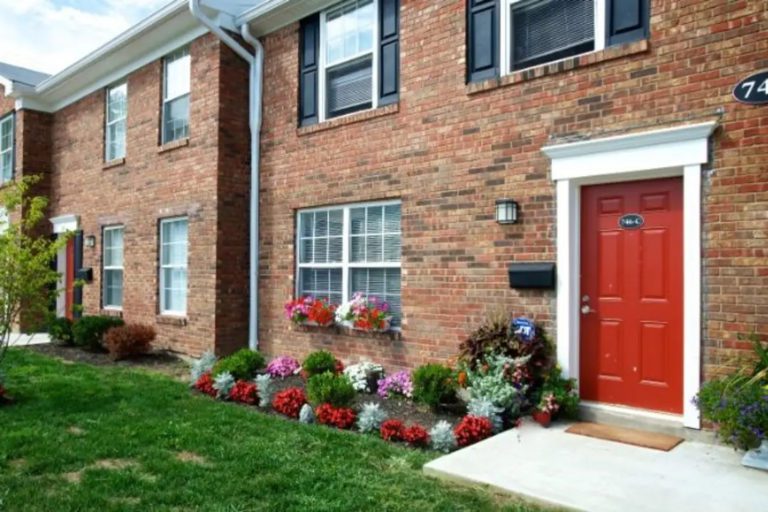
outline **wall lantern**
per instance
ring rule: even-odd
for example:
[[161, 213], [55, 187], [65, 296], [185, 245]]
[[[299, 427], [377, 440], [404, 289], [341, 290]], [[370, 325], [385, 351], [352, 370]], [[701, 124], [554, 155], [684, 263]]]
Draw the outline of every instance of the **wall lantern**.
[[498, 224], [515, 224], [518, 220], [518, 203], [511, 199], [504, 198], [502, 199], [498, 199], [495, 204], [496, 220]]
[[89, 235], [84, 238], [84, 243], [85, 247], [91, 248], [95, 247], [96, 243], [96, 237], [93, 235]]

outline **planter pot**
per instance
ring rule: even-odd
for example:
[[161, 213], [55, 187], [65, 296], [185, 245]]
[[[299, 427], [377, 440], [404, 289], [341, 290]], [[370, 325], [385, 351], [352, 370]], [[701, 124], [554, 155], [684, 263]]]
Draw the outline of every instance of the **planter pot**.
[[548, 428], [551, 423], [552, 418], [550, 413], [545, 411], [534, 411], [532, 414], [533, 419], [543, 427]]
[[438, 410], [440, 410], [456, 416], [464, 416], [467, 412], [467, 408], [466, 404], [461, 402], [457, 400], [456, 402], [446, 403], [440, 403], [438, 406]]
[[377, 393], [378, 389], [378, 382], [382, 377], [382, 373], [377, 371], [378, 372], [367, 372], [366, 375], [367, 389], [370, 390], [370, 393], [373, 394]]
[[742, 460], [742, 464], [743, 466], [761, 470], [768, 471], [768, 439], [763, 441], [760, 447], [749, 451], [745, 454]]

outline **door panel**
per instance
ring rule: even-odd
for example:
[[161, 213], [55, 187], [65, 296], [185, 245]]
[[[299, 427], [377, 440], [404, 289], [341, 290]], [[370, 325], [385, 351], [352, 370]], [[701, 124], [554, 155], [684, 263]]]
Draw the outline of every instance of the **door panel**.
[[[584, 187], [582, 191], [581, 278], [580, 388], [583, 399], [677, 413], [682, 413], [683, 349], [682, 179], [672, 178]], [[643, 225], [621, 226], [620, 219], [627, 214], [640, 214]]]

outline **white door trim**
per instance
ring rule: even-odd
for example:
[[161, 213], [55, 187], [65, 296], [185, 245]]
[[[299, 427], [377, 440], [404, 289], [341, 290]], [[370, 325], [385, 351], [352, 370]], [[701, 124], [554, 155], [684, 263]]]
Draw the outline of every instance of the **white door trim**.
[[579, 372], [580, 220], [581, 187], [585, 185], [677, 176], [683, 176], [684, 272], [684, 318], [683, 322], [684, 356], [683, 424], [687, 427], [700, 429], [699, 411], [691, 401], [700, 388], [701, 331], [701, 166], [709, 161], [709, 139], [717, 125], [714, 121], [633, 134], [547, 146], [541, 149], [551, 159], [553, 179], [556, 183], [557, 225], [557, 265], [558, 269], [556, 318], [557, 332], [557, 357], [566, 375], [578, 379]]

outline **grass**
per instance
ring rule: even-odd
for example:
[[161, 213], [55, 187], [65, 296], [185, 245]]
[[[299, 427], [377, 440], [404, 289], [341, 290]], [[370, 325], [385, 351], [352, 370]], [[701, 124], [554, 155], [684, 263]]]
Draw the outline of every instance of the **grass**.
[[534, 511], [540, 509], [479, 490], [450, 485], [424, 476], [420, 468], [436, 455], [391, 445], [377, 439], [320, 427], [304, 425], [195, 395], [182, 383], [144, 371], [69, 364], [21, 350], [9, 352], [8, 386], [18, 403], [0, 409], [0, 511], [163, 510], [247, 511], [278, 510], [356, 510]]

